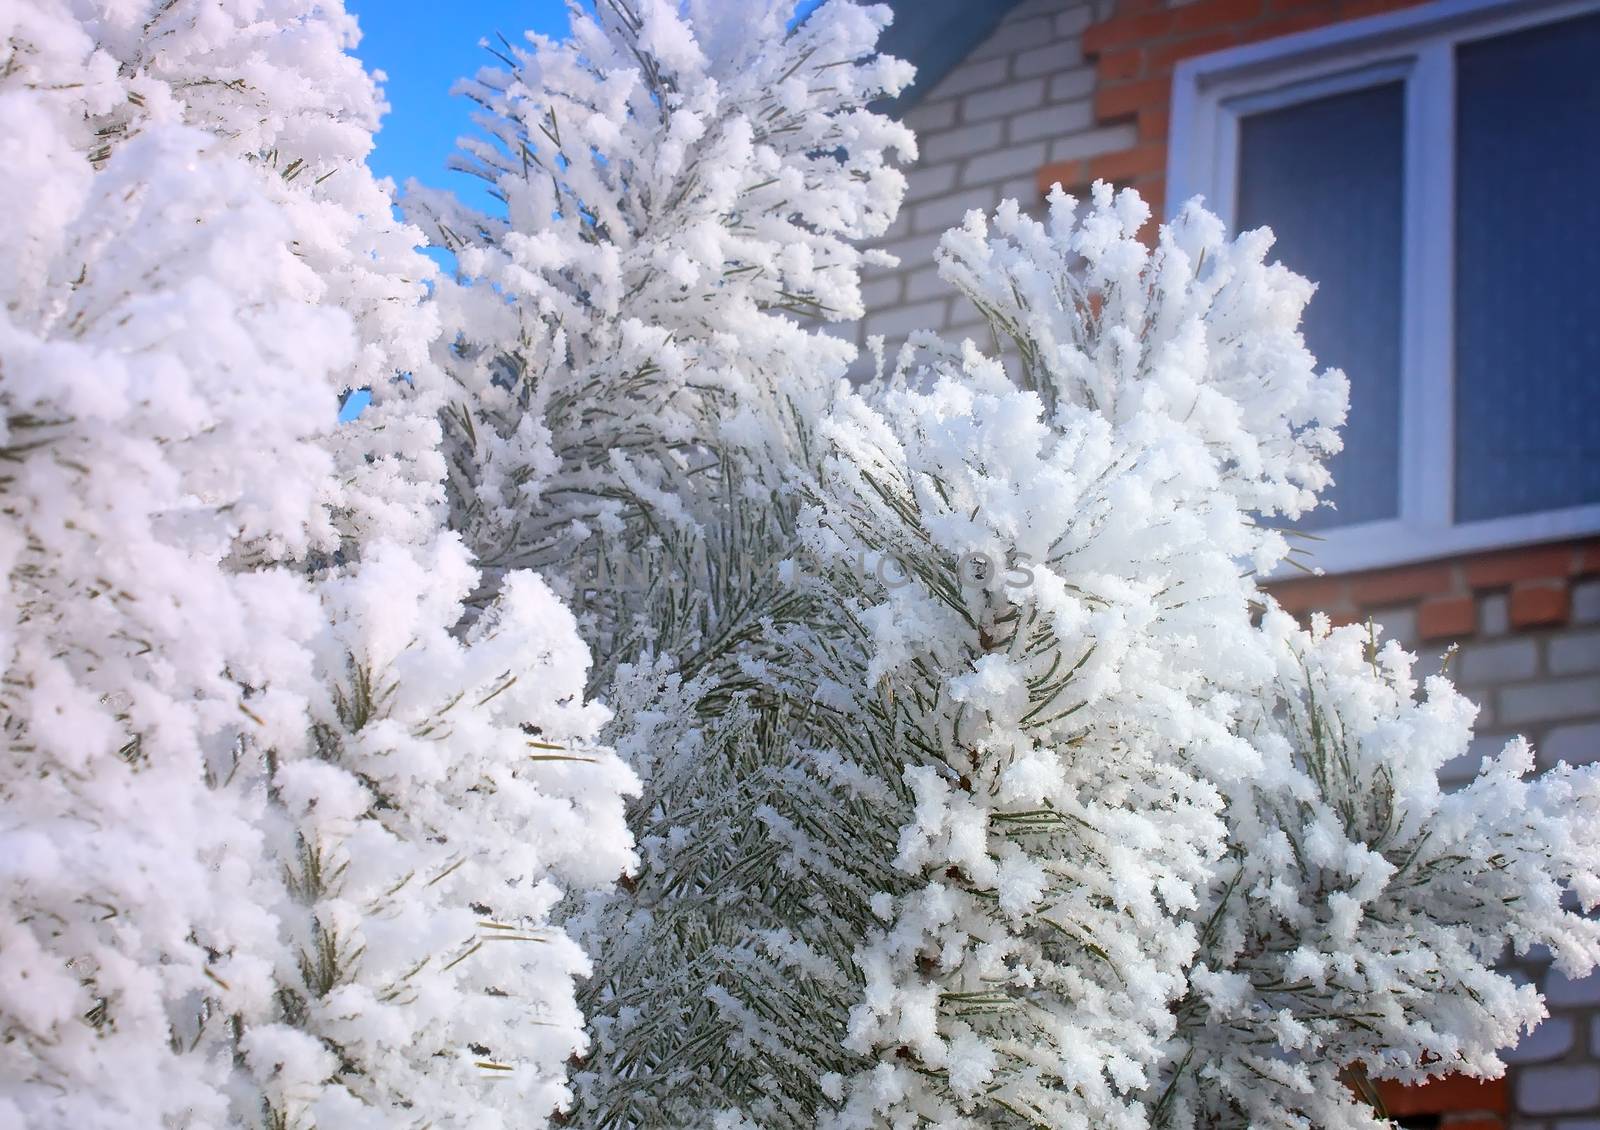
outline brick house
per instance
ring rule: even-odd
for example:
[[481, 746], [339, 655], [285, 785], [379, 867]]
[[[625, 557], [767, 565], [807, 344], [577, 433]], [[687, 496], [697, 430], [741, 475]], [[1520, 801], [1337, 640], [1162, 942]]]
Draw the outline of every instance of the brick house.
[[[1600, 0], [890, 0], [899, 15], [885, 48], [919, 63], [919, 82], [895, 107], [922, 141], [906, 204], [883, 244], [902, 264], [869, 276], [862, 334], [898, 341], [920, 327], [988, 340], [977, 313], [937, 280], [932, 254], [941, 230], [1009, 196], [1035, 206], [1054, 182], [1079, 192], [1097, 177], [1137, 187], [1160, 216], [1197, 193], [1234, 228], [1272, 225], [1279, 259], [1320, 283], [1304, 328], [1312, 350], [1353, 382], [1346, 450], [1335, 463], [1337, 510], [1314, 518], [1322, 577], [1283, 580], [1275, 590], [1289, 608], [1381, 622], [1435, 670], [1450, 648], [1455, 679], [1481, 707], [1475, 750], [1445, 769], [1447, 785], [1471, 777], [1481, 753], [1520, 731], [1537, 743], [1542, 764], [1600, 759], [1600, 180]], [[1545, 989], [1552, 1016], [1513, 1053], [1507, 1079], [1484, 1083], [1459, 1078], [1389, 1095], [1390, 1111], [1409, 1126], [1485, 1130], [1600, 1130], [1600, 975], [1572, 984], [1535, 959], [1520, 966]]]

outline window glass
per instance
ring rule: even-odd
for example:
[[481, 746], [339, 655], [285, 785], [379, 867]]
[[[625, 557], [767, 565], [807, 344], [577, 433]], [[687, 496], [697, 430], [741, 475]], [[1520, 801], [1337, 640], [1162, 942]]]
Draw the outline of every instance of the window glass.
[[1600, 14], [1461, 45], [1457, 53], [1455, 520], [1479, 520], [1600, 502], [1600, 230]]
[[1236, 221], [1239, 231], [1269, 225], [1277, 237], [1274, 255], [1288, 267], [1319, 284], [1302, 323], [1308, 346], [1323, 365], [1343, 369], [1351, 383], [1351, 405], [1342, 452], [1332, 460], [1334, 511], [1318, 510], [1300, 524], [1315, 529], [1396, 517], [1398, 513], [1404, 107], [1404, 84], [1391, 82], [1241, 117]]

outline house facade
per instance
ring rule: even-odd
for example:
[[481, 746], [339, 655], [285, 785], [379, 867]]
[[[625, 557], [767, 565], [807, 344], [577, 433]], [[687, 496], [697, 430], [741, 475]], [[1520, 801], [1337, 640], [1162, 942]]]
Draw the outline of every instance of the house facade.
[[[900, 0], [886, 49], [918, 61], [923, 76], [898, 108], [922, 146], [900, 219], [881, 243], [901, 265], [869, 274], [861, 336], [883, 335], [891, 349], [917, 328], [989, 340], [978, 313], [937, 279], [933, 253], [941, 231], [1009, 196], [1037, 208], [1053, 183], [1079, 195], [1097, 178], [1137, 188], [1161, 217], [1198, 194], [1236, 230], [1268, 224], [1278, 235], [1274, 256], [1320, 284], [1304, 326], [1313, 353], [1350, 375], [1353, 401], [1330, 511], [1310, 519], [1320, 576], [1283, 579], [1272, 587], [1285, 606], [1346, 621], [1372, 619], [1419, 654], [1425, 671], [1444, 665], [1481, 710], [1476, 744], [1444, 772], [1447, 786], [1471, 778], [1482, 755], [1520, 732], [1535, 742], [1541, 765], [1600, 759], [1600, 0]], [[1464, 1130], [1600, 1130], [1600, 975], [1572, 983], [1533, 955], [1512, 964], [1544, 989], [1552, 1016], [1514, 1052], [1503, 1081], [1450, 1080], [1386, 1096], [1406, 1125]]]

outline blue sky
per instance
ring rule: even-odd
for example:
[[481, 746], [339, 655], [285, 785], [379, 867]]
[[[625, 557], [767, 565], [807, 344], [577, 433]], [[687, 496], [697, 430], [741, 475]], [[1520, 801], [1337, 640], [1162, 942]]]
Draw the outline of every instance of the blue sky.
[[[378, 175], [391, 176], [401, 189], [412, 176], [430, 186], [450, 188], [479, 205], [489, 202], [474, 178], [445, 170], [457, 138], [472, 131], [469, 100], [448, 94], [453, 82], [497, 61], [479, 44], [482, 39], [497, 44], [496, 32], [517, 43], [526, 29], [558, 37], [569, 27], [564, 0], [347, 0], [345, 6], [358, 17], [364, 35], [356, 53], [370, 69], [385, 71], [384, 89], [391, 108], [380, 129], [371, 163]], [[808, 14], [821, 0], [799, 0], [796, 15]]]
[[[453, 83], [496, 61], [479, 41], [497, 42], [496, 32], [517, 43], [526, 29], [553, 35], [563, 34], [569, 25], [564, 0], [469, 0], [454, 4], [437, 0], [346, 0], [346, 8], [357, 16], [363, 34], [356, 53], [369, 69], [386, 72], [383, 88], [391, 109], [383, 120], [370, 163], [379, 176], [391, 177], [401, 189], [412, 177], [431, 186], [450, 189], [479, 207], [493, 204], [479, 180], [445, 168], [457, 138], [472, 131], [470, 101], [450, 94]], [[360, 413], [371, 397], [358, 389], [342, 405], [340, 417], [347, 421]], [[426, 252], [450, 270], [449, 253], [431, 248]]]
[[438, 0], [346, 0], [346, 7], [358, 17], [363, 34], [356, 53], [370, 69], [383, 70], [387, 76], [383, 86], [391, 108], [377, 136], [371, 163], [378, 175], [391, 176], [401, 188], [412, 177], [432, 186], [449, 187], [467, 196], [477, 196], [475, 179], [445, 170], [457, 138], [471, 132], [470, 101], [448, 94], [453, 82], [497, 61], [479, 44], [484, 38], [495, 44], [497, 31], [513, 42], [521, 42], [524, 29], [560, 36], [569, 25], [563, 0], [467, 0], [455, 4]]

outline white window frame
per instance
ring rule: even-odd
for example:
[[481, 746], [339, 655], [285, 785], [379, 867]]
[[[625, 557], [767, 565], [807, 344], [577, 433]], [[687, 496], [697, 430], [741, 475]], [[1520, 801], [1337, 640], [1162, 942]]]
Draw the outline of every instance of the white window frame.
[[1328, 529], [1310, 546], [1312, 563], [1333, 574], [1600, 532], [1600, 504], [1465, 523], [1454, 522], [1454, 291], [1455, 47], [1460, 44], [1600, 10], [1600, 0], [1437, 0], [1414, 8], [1328, 26], [1182, 61], [1175, 68], [1166, 197], [1170, 211], [1196, 195], [1233, 228], [1240, 116], [1400, 79], [1405, 83], [1401, 346], [1398, 517]]

